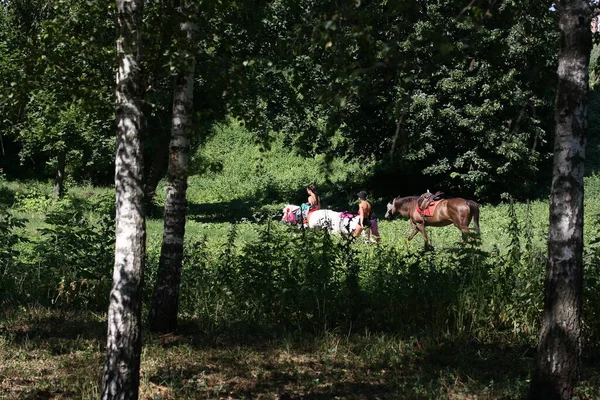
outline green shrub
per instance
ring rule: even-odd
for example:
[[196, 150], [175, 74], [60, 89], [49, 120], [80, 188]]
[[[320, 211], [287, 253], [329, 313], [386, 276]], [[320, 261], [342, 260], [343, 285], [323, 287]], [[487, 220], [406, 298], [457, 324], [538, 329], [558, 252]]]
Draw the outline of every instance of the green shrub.
[[17, 231], [25, 226], [25, 219], [14, 217], [9, 210], [4, 207], [0, 207], [0, 296], [5, 301], [12, 300], [16, 300], [18, 288], [23, 281], [22, 270], [22, 265], [19, 261], [20, 253], [17, 247], [18, 244], [28, 240], [22, 236]]
[[[346, 201], [344, 188], [358, 176], [368, 176], [372, 164], [349, 159], [338, 159], [330, 160], [322, 155], [311, 158], [305, 158], [298, 155], [284, 143], [284, 135], [274, 133], [269, 149], [265, 149], [255, 142], [254, 135], [234, 120], [227, 125], [215, 127], [215, 133], [199, 151], [191, 157], [191, 167], [192, 175], [189, 180], [188, 199], [191, 203], [201, 204], [208, 203], [227, 203], [237, 200], [246, 201], [246, 205], [257, 209], [266, 204], [298, 201], [306, 197], [304, 187], [312, 182], [326, 192], [325, 201], [333, 202]], [[157, 203], [164, 203], [164, 190], [157, 190]]]
[[583, 316], [584, 336], [587, 346], [596, 351], [600, 348], [600, 312], [597, 307], [600, 301], [600, 216], [598, 214], [591, 225], [591, 237], [590, 244], [584, 248], [584, 285]]
[[[328, 235], [324, 232], [304, 231], [268, 219], [259, 223], [231, 224], [226, 238], [216, 242], [205, 235], [186, 242], [181, 291], [181, 316], [199, 321], [203, 328], [215, 332], [274, 335], [283, 331], [321, 333], [331, 330], [375, 331], [419, 335], [425, 333], [434, 337], [476, 337], [484, 339], [494, 334], [507, 334], [519, 341], [534, 342], [539, 326], [545, 258], [537, 247], [528, 244], [527, 232], [515, 228], [532, 223], [509, 224], [509, 218], [518, 219], [523, 210], [505, 210], [505, 224], [520, 239], [512, 243], [527, 243], [518, 260], [517, 252], [492, 246], [486, 251], [479, 240], [423, 252], [420, 246], [408, 246], [403, 242], [372, 245]], [[254, 229], [253, 240], [241, 241], [239, 236], [242, 226], [245, 234]]]
[[49, 190], [49, 186], [35, 185], [23, 191], [17, 191], [14, 196], [15, 200], [14, 209], [19, 211], [36, 212], [46, 213], [52, 206], [53, 202], [52, 194]]
[[45, 220], [47, 227], [38, 228], [41, 238], [35, 243], [36, 263], [42, 275], [33, 280], [35, 286], [30, 288], [31, 292], [36, 294], [40, 301], [56, 304], [105, 310], [108, 305], [108, 295], [112, 280], [112, 270], [114, 263], [114, 215], [109, 212], [112, 208], [106, 200], [100, 199], [89, 207], [102, 212], [98, 214], [92, 213], [78, 201], [72, 199], [56, 203], [52, 211], [47, 214]]

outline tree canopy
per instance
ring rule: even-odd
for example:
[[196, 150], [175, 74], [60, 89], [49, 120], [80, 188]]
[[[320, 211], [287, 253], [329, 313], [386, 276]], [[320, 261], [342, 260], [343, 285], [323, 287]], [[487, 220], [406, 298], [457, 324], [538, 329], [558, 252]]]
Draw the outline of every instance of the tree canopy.
[[[208, 131], [205, 126], [232, 116], [242, 119], [266, 147], [272, 131], [285, 132], [287, 145], [308, 157], [323, 151], [330, 157], [351, 157], [373, 162], [376, 167], [366, 181], [372, 191], [383, 195], [403, 193], [410, 194], [433, 187], [490, 201], [505, 192], [517, 197], [535, 196], [548, 174], [552, 144], [552, 106], [556, 81], [557, 15], [543, 3], [530, 1], [476, 2], [431, 1], [325, 2], [310, 0], [242, 1], [202, 2], [197, 7], [196, 86], [199, 94], [194, 101], [196, 120], [192, 144], [200, 145]], [[67, 169], [72, 178], [106, 184], [112, 176], [112, 101], [114, 61], [114, 4], [91, 1], [82, 3], [69, 0], [9, 0], [0, 4], [2, 31], [0, 41], [2, 135], [12, 153], [19, 152], [21, 162], [28, 166], [52, 163], [59, 149], [68, 151]], [[166, 171], [166, 153], [160, 151], [168, 143], [171, 106], [172, 57], [177, 47], [170, 1], [152, 0], [145, 5], [143, 78], [145, 87], [144, 105], [148, 128], [147, 167], [160, 179]], [[6, 156], [2, 168], [17, 175], [23, 172], [10, 169]], [[511, 184], [517, 179], [524, 184], [517, 189]]]

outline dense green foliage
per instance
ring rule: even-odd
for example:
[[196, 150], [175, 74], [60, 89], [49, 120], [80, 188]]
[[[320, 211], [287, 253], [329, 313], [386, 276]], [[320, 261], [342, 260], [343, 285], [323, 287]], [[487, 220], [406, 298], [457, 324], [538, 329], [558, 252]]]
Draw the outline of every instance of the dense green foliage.
[[[0, 104], [3, 120], [1, 125], [4, 136], [16, 141], [20, 145], [19, 157], [23, 165], [45, 171], [45, 163], [49, 163], [48, 175], [55, 174], [57, 153], [66, 152], [68, 170], [76, 180], [102, 181], [111, 176], [114, 142], [112, 97], [114, 38], [110, 3], [94, 2], [83, 3], [60, 0], [52, 2], [37, 0], [29, 2], [3, 2], [0, 9], [2, 13], [1, 46], [5, 51], [0, 58], [8, 63], [2, 72], [2, 93]], [[9, 162], [3, 165], [6, 171], [18, 176], [33, 176], [30, 170], [22, 171], [15, 168], [20, 164], [15, 161], [15, 148], [10, 146]]]
[[[557, 37], [556, 14], [543, 2], [422, 0], [332, 3], [310, 0], [234, 1], [198, 3], [194, 22], [202, 27], [197, 43], [192, 167], [180, 306], [182, 321], [211, 338], [249, 340], [257, 338], [322, 337], [339, 332], [398, 336], [405, 342], [468, 343], [505, 343], [530, 349], [539, 330], [549, 208], [542, 199], [550, 180]], [[64, 0], [8, 0], [0, 2], [0, 169], [0, 297], [6, 310], [42, 308], [63, 313], [85, 310], [101, 315], [106, 311], [114, 257], [114, 193], [103, 185], [112, 181], [114, 168], [114, 6], [111, 2]], [[463, 245], [454, 227], [428, 229], [434, 248], [424, 251], [420, 237], [409, 243], [406, 221], [381, 222], [382, 244], [373, 245], [286, 226], [278, 221], [283, 204], [305, 202], [305, 185], [317, 184], [325, 207], [354, 211], [356, 191], [367, 189], [379, 215], [392, 196], [415, 194], [430, 189], [482, 201], [482, 237]], [[160, 256], [164, 189], [159, 183], [166, 167], [171, 111], [171, 85], [178, 47], [177, 8], [172, 1], [147, 0], [143, 33], [144, 60], [143, 105], [147, 123], [146, 174], [148, 192], [157, 192], [150, 205], [144, 308], [148, 306]], [[600, 224], [599, 135], [600, 98], [592, 92], [585, 225], [585, 348], [595, 358], [600, 345]], [[44, 180], [55, 174], [61, 155], [66, 155], [70, 187], [64, 199], [54, 201]], [[396, 364], [389, 352], [371, 365], [383, 368]], [[430, 388], [420, 396], [444, 395], [441, 388]], [[11, 339], [2, 321], [0, 344]], [[516, 387], [522, 392], [526, 376], [516, 376]]]
[[[552, 138], [552, 109], [557, 31], [556, 17], [544, 4], [537, 2], [506, 2], [489, 4], [477, 1], [466, 4], [445, 1], [359, 2], [332, 8], [327, 4], [308, 0], [299, 2], [273, 2], [273, 16], [264, 30], [277, 32], [272, 42], [282, 44], [276, 57], [256, 57], [288, 78], [300, 107], [287, 107], [289, 113], [300, 108], [304, 113], [295, 113], [302, 133], [296, 138], [294, 128], [286, 130], [308, 154], [324, 150], [377, 160], [381, 172], [374, 177], [373, 187], [383, 191], [384, 183], [390, 189], [398, 187], [385, 181], [395, 178], [402, 181], [410, 193], [441, 184], [450, 191], [491, 199], [506, 191], [522, 198], [537, 194], [539, 180], [547, 175], [537, 173], [546, 169]], [[515, 179], [525, 182], [518, 193], [507, 183]], [[320, 129], [324, 119], [327, 129]]]
[[[209, 206], [217, 202], [227, 208], [227, 203], [239, 201], [254, 209], [265, 207], [275, 210], [278, 205], [285, 202], [298, 203], [306, 201], [305, 187], [312, 183], [317, 185], [325, 207], [346, 207], [348, 200], [354, 199], [355, 195], [365, 184], [374, 163], [363, 162], [349, 158], [337, 158], [331, 161], [321, 154], [310, 157], [303, 157], [289, 151], [284, 142], [286, 138], [281, 134], [273, 134], [271, 142], [268, 150], [259, 145], [252, 145], [252, 134], [235, 122], [230, 120], [229, 124], [214, 128], [211, 136], [206, 142], [192, 157], [191, 166], [194, 174], [189, 180], [188, 200], [194, 204]], [[162, 202], [164, 192], [158, 191], [157, 201]], [[237, 216], [232, 212], [231, 218]]]
[[[552, 110], [557, 29], [554, 13], [540, 2], [470, 2], [469, 6], [447, 0], [427, 1], [351, 2], [338, 7], [311, 0], [267, 2], [198, 2], [196, 23], [202, 27], [197, 49], [194, 147], [204, 144], [213, 124], [227, 120], [227, 114], [242, 119], [266, 149], [271, 145], [273, 132], [283, 133], [285, 145], [311, 158], [321, 153], [326, 161], [352, 158], [374, 165], [365, 179], [372, 191], [386, 196], [402, 192], [409, 194], [437, 186], [455, 194], [493, 201], [506, 191], [518, 199], [536, 197], [547, 184], [548, 157], [552, 144]], [[102, 184], [112, 180], [112, 90], [114, 78], [114, 7], [109, 3], [62, 0], [9, 1], [0, 5], [0, 78], [2, 83], [0, 132], [6, 144], [2, 167], [9, 177], [53, 176], [58, 153], [67, 153], [67, 171], [72, 180]], [[149, 1], [146, 6], [144, 24], [144, 107], [147, 120], [147, 178], [150, 192], [165, 173], [170, 122], [172, 65], [177, 47], [176, 10], [166, 1]], [[517, 178], [524, 184], [517, 190], [509, 183]]]
[[[533, 343], [538, 329], [545, 258], [544, 235], [547, 228], [547, 205], [535, 203], [529, 208], [521, 205], [485, 207], [483, 211], [483, 244], [460, 245], [459, 234], [453, 227], [429, 229], [436, 251], [423, 252], [420, 243], [406, 244], [406, 221], [381, 222], [384, 243], [378, 246], [360, 243], [350, 243], [323, 233], [303, 232], [267, 217], [261, 221], [218, 225], [189, 221], [181, 296], [181, 312], [184, 320], [196, 320], [205, 331], [244, 336], [282, 335], [286, 332], [320, 333], [336, 329], [361, 331], [365, 330], [412, 335], [427, 334], [437, 338], [476, 337], [480, 339], [503, 335], [520, 342]], [[110, 199], [97, 194], [86, 199], [70, 196], [59, 202], [48, 199], [36, 203], [26, 199], [41, 199], [40, 194], [21, 198], [14, 210], [36, 212], [42, 203], [49, 207], [45, 223], [32, 234], [26, 234], [16, 222], [6, 224], [6, 241], [3, 245], [3, 296], [6, 304], [44, 304], [69, 309], [82, 307], [105, 311], [110, 278], [111, 254], [111, 226], [104, 217], [110, 214]], [[600, 227], [590, 214], [587, 234], [590, 245], [586, 253], [586, 340], [594, 349], [599, 343], [599, 322], [594, 305], [599, 294], [598, 245]], [[160, 224], [150, 224], [148, 282], [153, 282], [160, 249]], [[590, 212], [600, 213], [599, 204], [595, 201], [588, 204]], [[25, 235], [30, 236], [28, 243], [17, 239]]]

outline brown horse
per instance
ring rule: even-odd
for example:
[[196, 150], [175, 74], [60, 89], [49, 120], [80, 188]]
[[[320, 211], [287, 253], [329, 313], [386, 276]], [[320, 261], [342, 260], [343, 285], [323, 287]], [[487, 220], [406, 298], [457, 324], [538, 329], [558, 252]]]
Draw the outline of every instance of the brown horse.
[[423, 236], [426, 245], [428, 242], [428, 238], [425, 230], [425, 226], [445, 226], [453, 224], [462, 232], [463, 242], [469, 232], [469, 224], [473, 219], [475, 231], [478, 235], [480, 234], [479, 221], [479, 205], [474, 201], [461, 198], [451, 198], [438, 200], [432, 216], [423, 216], [417, 209], [417, 201], [420, 196], [410, 196], [408, 197], [398, 197], [388, 203], [385, 218], [390, 221], [394, 216], [399, 214], [404, 217], [408, 217], [411, 223], [415, 228], [408, 238], [410, 241], [419, 231]]

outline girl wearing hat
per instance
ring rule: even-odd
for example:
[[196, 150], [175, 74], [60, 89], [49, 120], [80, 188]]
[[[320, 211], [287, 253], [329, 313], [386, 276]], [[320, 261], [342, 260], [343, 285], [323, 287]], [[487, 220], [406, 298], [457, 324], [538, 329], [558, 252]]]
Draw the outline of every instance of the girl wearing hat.
[[[370, 237], [372, 226], [372, 221], [375, 221], [375, 226], [373, 226], [373, 236], [379, 236], [376, 227], [376, 220], [374, 214], [372, 211], [372, 205], [367, 200], [367, 194], [364, 190], [358, 193], [358, 197], [360, 201], [358, 215], [359, 213], [359, 223], [354, 232], [354, 237], [359, 237], [362, 232], [364, 228], [369, 228], [367, 234], [368, 240], [371, 240]], [[375, 241], [379, 243], [380, 238], [376, 238]]]

